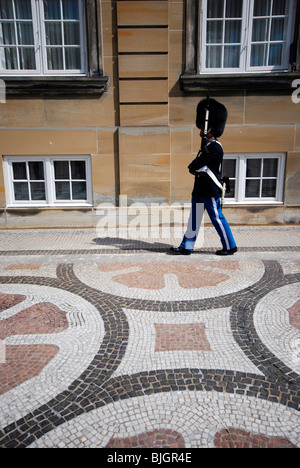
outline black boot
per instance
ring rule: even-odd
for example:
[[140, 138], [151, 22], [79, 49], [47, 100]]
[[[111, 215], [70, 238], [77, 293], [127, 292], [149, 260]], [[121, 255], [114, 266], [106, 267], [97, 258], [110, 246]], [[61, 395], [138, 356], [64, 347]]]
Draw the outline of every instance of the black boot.
[[170, 248], [170, 252], [175, 255], [191, 255], [192, 251], [190, 251], [179, 246], [180, 247], [172, 247]]
[[237, 247], [230, 249], [224, 249], [216, 251], [216, 255], [223, 256], [225, 256], [232, 255], [238, 251]]

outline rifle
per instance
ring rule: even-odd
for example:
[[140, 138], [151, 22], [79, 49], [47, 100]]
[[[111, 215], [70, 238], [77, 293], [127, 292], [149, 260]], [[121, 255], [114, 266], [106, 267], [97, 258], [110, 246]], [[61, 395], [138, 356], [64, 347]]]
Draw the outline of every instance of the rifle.
[[207, 106], [205, 109], [205, 121], [203, 133], [202, 137], [201, 150], [204, 151], [205, 147], [206, 147], [208, 138], [207, 137], [208, 131], [209, 113], [209, 95], [207, 98]]

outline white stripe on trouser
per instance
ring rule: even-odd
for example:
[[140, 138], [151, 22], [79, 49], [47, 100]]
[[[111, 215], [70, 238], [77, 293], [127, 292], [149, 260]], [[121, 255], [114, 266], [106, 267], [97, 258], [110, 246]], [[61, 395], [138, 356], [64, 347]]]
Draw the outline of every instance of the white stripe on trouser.
[[216, 201], [215, 198], [211, 198], [213, 205], [214, 210], [216, 218], [217, 221], [223, 235], [226, 245], [227, 250], [231, 249], [230, 248], [230, 244], [224, 227], [219, 217], [219, 213], [217, 207]]
[[188, 221], [188, 223], [185, 235], [188, 239], [197, 238], [198, 236], [202, 221], [204, 213], [204, 204], [202, 203], [196, 203], [191, 209]]
[[186, 230], [181, 246], [187, 250], [193, 251], [195, 244], [199, 234], [204, 213], [204, 203], [199, 203], [192, 205], [190, 212]]

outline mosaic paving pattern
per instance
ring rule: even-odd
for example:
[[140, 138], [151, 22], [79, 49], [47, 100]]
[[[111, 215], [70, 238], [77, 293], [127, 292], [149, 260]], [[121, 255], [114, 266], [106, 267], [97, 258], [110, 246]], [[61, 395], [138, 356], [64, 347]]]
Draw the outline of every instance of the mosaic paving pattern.
[[0, 375], [0, 447], [107, 447], [111, 448], [166, 447], [242, 447], [291, 448], [300, 447], [299, 411], [300, 407], [300, 287], [300, 263], [296, 253], [287, 249], [289, 256], [260, 255], [247, 259], [241, 254], [229, 259], [216, 259], [213, 255], [193, 256], [188, 259], [141, 253], [103, 255], [92, 261], [68, 263], [54, 261], [47, 264], [35, 261], [20, 262], [13, 256], [0, 267], [0, 342], [1, 346]]

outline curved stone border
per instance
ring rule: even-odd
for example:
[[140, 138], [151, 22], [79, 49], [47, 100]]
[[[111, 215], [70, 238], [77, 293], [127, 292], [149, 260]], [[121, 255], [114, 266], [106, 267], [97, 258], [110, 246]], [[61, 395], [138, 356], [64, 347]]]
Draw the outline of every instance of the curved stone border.
[[[137, 397], [124, 401], [118, 401], [94, 410], [87, 414], [83, 414], [77, 418], [69, 421], [33, 443], [29, 448], [51, 448], [60, 447], [77, 448], [132, 447], [144, 447], [155, 433], [171, 435], [176, 431], [176, 437], [171, 446], [188, 448], [213, 448], [218, 441], [218, 436], [222, 430], [228, 435], [228, 428], [236, 428], [240, 431], [247, 431], [253, 434], [259, 434], [255, 438], [272, 442], [272, 438], [281, 438], [287, 440], [290, 444], [299, 445], [299, 435], [298, 414], [294, 411], [266, 401], [257, 401], [250, 397], [205, 391], [190, 392], [186, 390], [182, 392], [176, 392]], [[151, 447], [158, 447], [153, 439]]]

